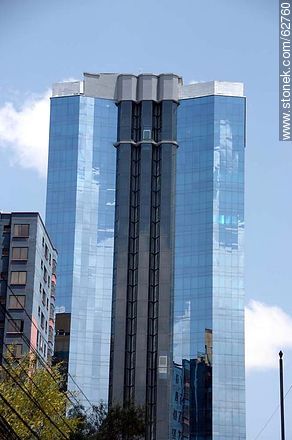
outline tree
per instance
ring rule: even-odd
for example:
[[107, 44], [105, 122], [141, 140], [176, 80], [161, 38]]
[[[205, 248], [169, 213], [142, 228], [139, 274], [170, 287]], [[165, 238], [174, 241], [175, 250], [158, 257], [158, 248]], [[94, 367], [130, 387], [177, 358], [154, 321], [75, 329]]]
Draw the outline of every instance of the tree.
[[98, 434], [92, 439], [101, 440], [137, 440], [145, 436], [145, 413], [143, 407], [128, 406], [124, 408], [118, 405], [116, 405], [111, 407], [106, 417], [102, 423]]
[[103, 422], [107, 415], [106, 405], [101, 401], [98, 406], [93, 405], [90, 412], [88, 408], [86, 412], [85, 409], [82, 405], [75, 406], [68, 411], [68, 417], [78, 419], [77, 429], [75, 433], [71, 434], [70, 439], [73, 440], [81, 440], [90, 438], [98, 432]]
[[39, 437], [42, 440], [56, 440], [69, 438], [70, 432], [75, 432], [79, 421], [78, 417], [66, 418], [66, 412], [69, 408], [70, 404], [67, 394], [60, 391], [63, 381], [63, 376], [60, 370], [60, 366], [49, 367], [49, 370], [44, 368], [36, 368], [36, 361], [31, 353], [20, 360], [16, 360], [13, 356], [8, 355], [0, 369], [0, 414], [13, 429], [21, 439], [32, 439], [32, 433], [25, 424], [16, 414], [12, 412], [8, 405], [9, 404], [15, 409], [22, 418]]
[[113, 405], [107, 413], [106, 408], [102, 401], [98, 406], [94, 406], [89, 414], [84, 409], [82, 406], [73, 408], [69, 413], [69, 417], [73, 416], [78, 418], [80, 422], [78, 425], [76, 433], [70, 436], [71, 440], [127, 440], [135, 440], [145, 437], [145, 413], [142, 407], [131, 406], [124, 408], [118, 405]]

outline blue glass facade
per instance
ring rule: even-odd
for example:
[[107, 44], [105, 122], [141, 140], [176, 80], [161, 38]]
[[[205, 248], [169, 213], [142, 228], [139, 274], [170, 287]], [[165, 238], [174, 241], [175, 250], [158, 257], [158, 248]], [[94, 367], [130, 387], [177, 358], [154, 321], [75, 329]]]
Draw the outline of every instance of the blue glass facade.
[[[236, 96], [210, 95], [223, 92], [205, 85], [208, 96], [186, 98], [201, 93], [202, 89], [184, 88], [177, 110], [176, 98], [159, 99], [163, 90], [168, 90], [161, 78], [151, 78], [151, 84], [163, 84], [148, 95], [150, 78], [125, 76], [125, 86], [107, 74], [85, 77], [83, 93], [79, 87], [70, 91], [79, 95], [61, 96], [62, 89], [56, 89], [57, 97], [52, 98], [47, 203], [47, 227], [59, 253], [57, 303], [59, 311], [71, 314], [69, 369], [69, 389], [76, 390], [75, 380], [93, 404], [108, 398], [113, 270], [114, 234], [116, 242], [115, 292], [113, 330], [116, 351], [111, 384], [113, 401], [122, 401], [128, 386], [134, 401], [143, 404], [148, 398], [151, 417], [150, 429], [145, 438], [197, 440], [245, 440], [244, 313], [243, 266], [245, 112], [245, 101], [240, 90], [230, 85]], [[117, 187], [116, 227], [114, 222], [116, 177]], [[97, 96], [113, 96], [107, 99], [88, 97], [81, 93]], [[170, 129], [173, 133], [173, 145], [169, 149]], [[147, 143], [150, 135], [154, 138], [151, 149]], [[159, 379], [164, 381], [164, 392], [159, 387]], [[118, 166], [116, 174], [116, 152], [118, 152]], [[171, 349], [173, 328], [173, 364]], [[80, 394], [81, 403], [87, 404]], [[156, 296], [151, 297], [154, 286]], [[123, 373], [124, 367], [130, 375]], [[178, 149], [176, 144], [176, 124]]]
[[[117, 110], [114, 102], [110, 100], [79, 96], [51, 98], [51, 115], [46, 220], [47, 227], [59, 253], [57, 305], [59, 311], [71, 313], [69, 368], [69, 388], [77, 391], [75, 381], [92, 403], [98, 403], [100, 399], [107, 401], [108, 389], [112, 286], [112, 271], [114, 228], [114, 208], [116, 153], [113, 144], [116, 140], [117, 124]], [[83, 396], [79, 395], [81, 401], [85, 404]]]
[[178, 132], [176, 214], [174, 315], [173, 411], [172, 438], [195, 440], [245, 440], [245, 386], [244, 363], [244, 310], [243, 265], [244, 194], [245, 101], [242, 97], [209, 96], [197, 98], [181, 100], [178, 112]]

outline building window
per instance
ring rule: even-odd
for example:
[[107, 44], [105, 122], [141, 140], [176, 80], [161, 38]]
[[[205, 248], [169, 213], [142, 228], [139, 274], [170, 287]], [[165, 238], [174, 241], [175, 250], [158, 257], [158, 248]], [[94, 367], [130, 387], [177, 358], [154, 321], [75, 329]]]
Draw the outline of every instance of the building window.
[[3, 248], [2, 251], [2, 256], [5, 257], [9, 256], [9, 248]]
[[15, 285], [26, 285], [27, 276], [27, 272], [25, 271], [12, 271], [11, 274], [10, 284]]
[[39, 288], [39, 292], [42, 293], [42, 284], [40, 282]]
[[44, 267], [44, 273], [43, 278], [46, 284], [48, 276], [48, 275], [46, 267]]
[[44, 315], [45, 314], [41, 313], [41, 325], [42, 329], [44, 329], [45, 319]]
[[41, 269], [43, 269], [44, 263], [43, 265], [43, 260], [41, 260]]
[[8, 346], [7, 344], [7, 349], [10, 354], [11, 354], [16, 358], [20, 358], [22, 356], [22, 352], [23, 346], [22, 344], [9, 344]]
[[48, 288], [50, 288], [50, 276], [48, 276]]
[[3, 230], [4, 233], [9, 233], [11, 230], [11, 226], [9, 225], [4, 225]]
[[41, 315], [41, 310], [39, 305], [38, 307], [38, 317], [42, 316]]
[[8, 274], [7, 272], [6, 272], [0, 272], [0, 280], [5, 280], [6, 282]]
[[10, 320], [9, 319], [7, 326], [7, 333], [22, 333], [23, 331], [24, 325], [24, 321], [22, 320], [16, 319], [12, 320], [14, 319]]
[[42, 295], [42, 303], [45, 307], [46, 303], [46, 294], [45, 290], [43, 290]]
[[29, 236], [29, 224], [15, 224], [14, 227], [14, 237], [23, 238], [28, 238]]
[[23, 295], [10, 295], [9, 298], [9, 309], [24, 309], [25, 305], [25, 301], [26, 297]]
[[45, 246], [45, 257], [47, 261], [48, 259], [48, 253], [49, 255], [48, 251], [48, 247], [46, 243]]
[[28, 257], [28, 248], [26, 247], [13, 247], [12, 250], [12, 260], [27, 261]]
[[46, 308], [48, 311], [49, 304], [49, 300], [47, 297], [46, 304]]
[[51, 252], [49, 255], [49, 265], [51, 265], [51, 259], [52, 261]]
[[151, 140], [151, 130], [149, 129], [144, 129], [143, 132], [143, 140]]

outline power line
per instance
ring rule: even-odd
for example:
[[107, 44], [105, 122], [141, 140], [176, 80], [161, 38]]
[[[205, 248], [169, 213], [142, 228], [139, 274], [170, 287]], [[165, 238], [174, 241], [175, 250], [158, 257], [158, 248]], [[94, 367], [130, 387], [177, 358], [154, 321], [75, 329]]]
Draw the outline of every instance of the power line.
[[[6, 435], [5, 436], [5, 439], [10, 440], [21, 440], [21, 439], [8, 422], [3, 416], [3, 415], [0, 414], [0, 423], [2, 434]], [[9, 437], [6, 436], [9, 435]]]
[[[257, 440], [261, 435], [269, 424], [275, 415], [278, 411], [280, 407], [280, 405], [278, 404], [271, 416], [268, 419], [264, 425], [254, 439], [255, 440]], [[291, 385], [286, 393], [284, 397], [285, 400], [286, 398], [286, 397], [291, 390], [292, 389], [292, 385]]]
[[[21, 365], [21, 362], [17, 359], [14, 356], [14, 359], [17, 363], [21, 370], [27, 377], [32, 383], [41, 394], [42, 392], [42, 391], [38, 385], [34, 382], [32, 378]], [[66, 420], [55, 407], [49, 400], [47, 401], [51, 407], [55, 412], [61, 419], [64, 423], [70, 430], [73, 434], [74, 433], [73, 429], [68, 424]], [[10, 349], [8, 344], [4, 343], [5, 346], [11, 355], [15, 355], [14, 354]]]
[[[6, 285], [9, 290], [16, 299], [18, 303], [22, 308], [28, 318], [32, 324], [36, 329], [36, 330], [40, 330], [38, 328], [31, 318], [31, 317], [26, 310], [22, 305], [13, 291], [9, 285], [7, 281], [6, 280]], [[77, 383], [72, 376], [68, 370], [68, 375], [77, 387], [84, 397], [91, 407], [93, 407], [92, 403], [90, 402], [88, 398], [84, 392]], [[68, 391], [69, 393], [69, 390]], [[79, 402], [78, 403], [79, 405]]]
[[41, 439], [38, 434], [34, 431], [22, 417], [15, 409], [6, 399], [2, 394], [0, 391], [0, 397], [4, 402], [11, 410], [21, 421], [33, 435], [37, 440], [41, 440]]
[[29, 393], [10, 372], [2, 363], [2, 367], [9, 376], [18, 386], [34, 404], [44, 415], [50, 422], [60, 433], [62, 437], [68, 440], [69, 438], [58, 426], [44, 410], [40, 404], [36, 399], [35, 397], [29, 394]]
[[[50, 369], [50, 367], [47, 363], [40, 355], [37, 350], [33, 347], [27, 336], [22, 333], [19, 333], [19, 329], [16, 325], [14, 321], [14, 319], [11, 315], [1, 303], [0, 306], [4, 312], [5, 315], [8, 315], [10, 321], [19, 334], [21, 339], [23, 340], [28, 347], [36, 356], [39, 360], [41, 364], [46, 370], [54, 381], [58, 386], [60, 385], [52, 373]], [[68, 391], [68, 395], [69, 393], [75, 400], [78, 406], [79, 402], [73, 394]], [[72, 406], [74, 407], [75, 405], [69, 397], [67, 394], [67, 397]]]

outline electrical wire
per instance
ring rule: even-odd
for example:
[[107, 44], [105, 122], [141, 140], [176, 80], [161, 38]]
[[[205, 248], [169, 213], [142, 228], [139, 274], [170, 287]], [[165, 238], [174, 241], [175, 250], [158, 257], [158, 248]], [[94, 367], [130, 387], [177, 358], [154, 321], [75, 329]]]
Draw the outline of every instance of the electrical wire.
[[4, 370], [9, 376], [25, 394], [44, 415], [50, 422], [60, 433], [62, 437], [68, 440], [69, 438], [58, 426], [52, 419], [44, 410], [40, 404], [35, 397], [29, 394], [29, 393], [19, 382], [2, 363], [2, 367]]
[[[18, 303], [22, 308], [28, 318], [32, 324], [36, 329], [37, 330], [39, 330], [35, 323], [32, 321], [31, 317], [26, 310], [22, 305], [13, 291], [9, 285], [7, 281], [6, 280], [6, 285], [9, 290], [16, 299]], [[70, 377], [70, 378], [77, 387], [84, 397], [89, 404], [92, 409], [94, 407], [84, 392], [76, 382], [68, 370], [68, 377]], [[79, 402], [78, 403], [79, 405]]]
[[21, 421], [26, 427], [33, 435], [37, 440], [41, 440], [41, 439], [38, 434], [34, 431], [22, 417], [15, 409], [6, 399], [2, 394], [0, 391], [0, 397], [3, 401], [10, 409]]
[[[14, 357], [13, 360], [16, 361], [21, 370], [32, 383], [39, 392], [42, 393], [42, 391], [38, 385], [34, 382], [32, 378], [21, 365], [21, 363], [18, 359]], [[47, 402], [54, 411], [61, 419], [71, 432], [74, 433], [73, 429], [68, 424], [66, 420], [55, 407], [49, 400]], [[4, 344], [6, 348], [13, 357], [14, 355], [8, 344], [4, 343]]]
[[[275, 415], [278, 411], [280, 407], [280, 405], [278, 405], [275, 409], [271, 416], [270, 416], [261, 429], [258, 433], [254, 438], [253, 440], [257, 440], [261, 435], [269, 424]], [[286, 397], [291, 390], [292, 388], [292, 384], [287, 391], [284, 397], [285, 400], [286, 398]]]
[[[46, 370], [54, 381], [58, 386], [60, 385], [52, 373], [50, 369], [50, 367], [45, 360], [41, 357], [39, 353], [32, 345], [30, 341], [27, 337], [27, 336], [22, 333], [19, 333], [19, 330], [14, 321], [14, 319], [11, 315], [1, 303], [0, 306], [4, 312], [4, 314], [8, 316], [10, 321], [19, 334], [20, 337], [25, 343], [28, 347], [32, 353], [34, 353], [41, 364]], [[73, 394], [68, 391], [67, 391], [69, 395], [71, 395], [75, 400], [76, 404], [72, 401], [68, 395], [66, 394], [69, 401], [73, 407], [77, 404], [77, 406], [79, 405], [79, 401], [77, 399]]]
[[[12, 427], [4, 417], [0, 413], [0, 424], [2, 428], [2, 434], [4, 434], [5, 435], [5, 439], [12, 440], [21, 440], [21, 439]], [[6, 436], [6, 434], [10, 436], [8, 437]]]

